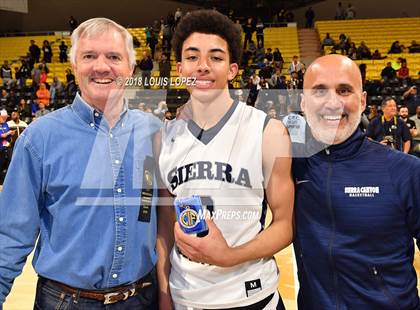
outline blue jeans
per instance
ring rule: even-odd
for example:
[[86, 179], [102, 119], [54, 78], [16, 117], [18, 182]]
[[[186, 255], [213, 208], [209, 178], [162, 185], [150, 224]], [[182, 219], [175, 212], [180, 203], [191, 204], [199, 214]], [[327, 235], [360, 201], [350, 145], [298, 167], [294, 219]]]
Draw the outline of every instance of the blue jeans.
[[157, 287], [156, 274], [153, 272], [153, 278], [152, 285], [143, 289], [136, 295], [124, 301], [120, 301], [113, 304], [104, 305], [103, 302], [93, 299], [79, 297], [77, 294], [71, 294], [64, 292], [58, 287], [46, 279], [42, 278], [39, 278], [37, 286], [34, 310], [129, 310], [133, 309], [144, 310], [157, 310]]

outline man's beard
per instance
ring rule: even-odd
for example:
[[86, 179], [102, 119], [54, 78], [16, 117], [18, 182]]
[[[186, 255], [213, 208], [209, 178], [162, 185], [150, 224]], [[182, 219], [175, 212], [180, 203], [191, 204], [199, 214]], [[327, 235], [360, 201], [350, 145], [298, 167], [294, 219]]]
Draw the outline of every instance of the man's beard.
[[327, 145], [339, 144], [347, 140], [357, 129], [361, 121], [361, 115], [358, 116], [353, 122], [349, 123], [342, 129], [339, 128], [340, 124], [335, 129], [327, 128], [320, 128], [321, 126], [314, 121], [313, 121], [311, 117], [306, 117], [306, 121], [311, 129], [312, 133], [316, 140]]

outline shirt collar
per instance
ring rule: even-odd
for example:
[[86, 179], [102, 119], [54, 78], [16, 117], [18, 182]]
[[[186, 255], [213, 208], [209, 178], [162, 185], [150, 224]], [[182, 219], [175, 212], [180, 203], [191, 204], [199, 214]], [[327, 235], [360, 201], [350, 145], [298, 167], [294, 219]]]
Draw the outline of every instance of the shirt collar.
[[[90, 105], [81, 97], [79, 93], [77, 93], [72, 105], [72, 108], [80, 118], [84, 121], [89, 124], [94, 123], [96, 123], [102, 119], [103, 113], [95, 109]], [[126, 113], [128, 109], [128, 102], [124, 97], [124, 101], [122, 110], [120, 114], [120, 119], [122, 119]]]

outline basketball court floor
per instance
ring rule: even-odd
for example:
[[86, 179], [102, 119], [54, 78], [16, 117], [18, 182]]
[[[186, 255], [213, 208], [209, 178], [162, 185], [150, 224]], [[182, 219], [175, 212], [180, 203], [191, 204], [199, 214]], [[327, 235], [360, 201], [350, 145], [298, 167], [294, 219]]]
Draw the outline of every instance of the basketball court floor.
[[[22, 275], [17, 278], [4, 306], [4, 310], [29, 310], [33, 308], [33, 305], [37, 278], [31, 264], [32, 258], [32, 254], [28, 259], [23, 271]], [[280, 272], [279, 289], [287, 310], [296, 310], [296, 296], [298, 288], [296, 274], [296, 269], [293, 251], [293, 247], [289, 246], [275, 256], [279, 267]], [[414, 264], [419, 276], [420, 273], [420, 255], [418, 251], [416, 251]], [[270, 221], [269, 216], [266, 221]], [[420, 282], [419, 277], [417, 282]]]

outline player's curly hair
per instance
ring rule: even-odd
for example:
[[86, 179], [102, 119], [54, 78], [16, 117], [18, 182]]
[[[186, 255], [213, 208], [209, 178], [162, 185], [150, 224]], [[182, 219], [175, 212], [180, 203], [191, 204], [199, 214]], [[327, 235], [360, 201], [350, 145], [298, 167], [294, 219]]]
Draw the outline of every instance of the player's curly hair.
[[227, 42], [229, 53], [230, 63], [235, 63], [239, 64], [241, 53], [241, 29], [239, 25], [235, 25], [228, 17], [214, 10], [197, 10], [186, 15], [182, 18], [176, 28], [172, 41], [172, 45], [174, 49], [177, 62], [182, 60], [182, 47], [185, 40], [193, 33], [215, 34], [221, 37]]

